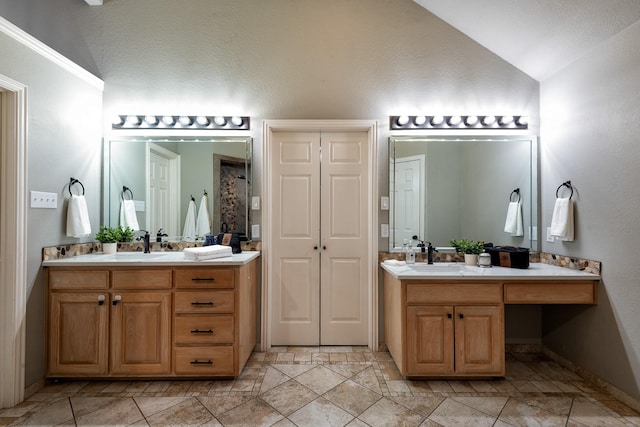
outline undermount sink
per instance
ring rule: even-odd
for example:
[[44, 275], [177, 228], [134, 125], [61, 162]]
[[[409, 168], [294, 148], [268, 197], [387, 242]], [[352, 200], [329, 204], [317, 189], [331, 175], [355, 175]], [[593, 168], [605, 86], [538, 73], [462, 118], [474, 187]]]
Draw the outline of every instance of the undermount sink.
[[413, 264], [408, 264], [404, 266], [405, 268], [417, 271], [417, 272], [432, 273], [459, 273], [465, 268], [465, 264], [445, 263], [436, 263], [432, 264], [422, 263], [417, 263]]

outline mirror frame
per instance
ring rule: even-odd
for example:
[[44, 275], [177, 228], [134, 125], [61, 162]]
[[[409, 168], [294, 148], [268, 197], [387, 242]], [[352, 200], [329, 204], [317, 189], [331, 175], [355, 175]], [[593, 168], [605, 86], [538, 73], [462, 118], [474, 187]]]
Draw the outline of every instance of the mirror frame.
[[[158, 143], [182, 143], [186, 142], [201, 143], [243, 143], [245, 147], [244, 151], [245, 159], [245, 171], [244, 175], [248, 179], [245, 187], [246, 205], [245, 226], [247, 239], [251, 242], [251, 199], [253, 192], [252, 186], [254, 181], [252, 162], [253, 146], [253, 138], [249, 136], [231, 136], [223, 135], [219, 136], [203, 135], [179, 135], [175, 134], [154, 136], [133, 134], [119, 135], [113, 134], [103, 141], [103, 211], [102, 224], [109, 225], [120, 223], [118, 218], [112, 218], [111, 202], [115, 199], [113, 194], [120, 194], [121, 188], [112, 188], [111, 159], [112, 155], [111, 142], [129, 142], [137, 144]], [[157, 230], [148, 230], [154, 239]], [[219, 192], [214, 190], [209, 197], [215, 197]], [[210, 212], [213, 218], [215, 209]], [[180, 231], [183, 225], [179, 223]], [[145, 202], [147, 197], [145, 193]]]
[[[493, 134], [481, 135], [426, 135], [391, 135], [388, 141], [389, 193], [390, 197], [389, 210], [389, 238], [388, 251], [393, 252], [402, 251], [401, 243], [396, 242], [399, 246], [393, 246], [396, 214], [394, 214], [395, 202], [393, 195], [395, 190], [392, 178], [395, 174], [395, 144], [406, 142], [425, 142], [468, 141], [472, 142], [493, 141], [529, 141], [529, 187], [530, 200], [528, 200], [530, 220], [532, 224], [526, 225], [530, 230], [528, 243], [533, 253], [539, 251], [540, 232], [539, 227], [540, 213], [539, 188], [540, 182], [539, 151], [538, 137], [530, 134], [520, 134], [498, 135]], [[439, 246], [438, 248], [454, 250], [455, 248]]]

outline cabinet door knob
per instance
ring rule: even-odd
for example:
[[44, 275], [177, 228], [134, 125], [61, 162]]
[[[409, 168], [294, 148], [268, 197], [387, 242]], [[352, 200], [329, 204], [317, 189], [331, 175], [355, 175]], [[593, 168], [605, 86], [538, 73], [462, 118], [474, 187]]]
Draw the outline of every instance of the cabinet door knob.
[[98, 305], [103, 305], [105, 300], [105, 295], [99, 295], [98, 298]]
[[319, 249], [318, 248], [317, 244], [316, 247], [315, 245], [313, 249], [315, 250]]
[[463, 319], [464, 318], [464, 314], [462, 313], [460, 313], [459, 316], [460, 319]]
[[112, 303], [114, 306], [118, 304], [118, 302], [120, 302], [122, 298], [121, 295], [116, 295], [113, 300]]
[[453, 316], [451, 313], [447, 313], [447, 318], [451, 319]]

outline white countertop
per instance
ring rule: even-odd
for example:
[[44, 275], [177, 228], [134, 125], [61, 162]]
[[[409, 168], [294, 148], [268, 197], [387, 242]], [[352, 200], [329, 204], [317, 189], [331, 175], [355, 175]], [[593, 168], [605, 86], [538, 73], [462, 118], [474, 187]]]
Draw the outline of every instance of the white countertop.
[[53, 260], [43, 261], [42, 265], [47, 267], [88, 266], [201, 266], [224, 266], [243, 265], [248, 263], [260, 255], [260, 251], [243, 251], [242, 253], [233, 255], [229, 257], [225, 257], [208, 260], [193, 260], [185, 259], [183, 252], [152, 252], [147, 254], [140, 252], [118, 252], [115, 254], [106, 254], [100, 253], [84, 255], [80, 255], [72, 257]]
[[600, 280], [599, 275], [578, 270], [540, 263], [531, 263], [528, 269], [509, 268], [496, 266], [488, 267], [469, 266], [462, 263], [435, 263], [430, 265], [422, 262], [408, 265], [403, 261], [387, 260], [380, 264], [383, 269], [398, 279], [457, 279], [461, 278], [468, 279], [530, 280], [551, 280], [555, 279], [570, 280]]

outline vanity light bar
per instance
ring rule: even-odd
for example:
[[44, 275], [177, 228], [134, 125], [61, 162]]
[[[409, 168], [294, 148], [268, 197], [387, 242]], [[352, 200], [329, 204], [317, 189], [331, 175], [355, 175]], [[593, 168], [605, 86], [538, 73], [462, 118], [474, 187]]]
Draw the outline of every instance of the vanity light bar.
[[390, 116], [390, 129], [395, 130], [436, 129], [450, 129], [454, 130], [469, 129], [528, 129], [528, 116], [501, 115], [473, 116], [474, 115], [460, 116], [412, 116], [402, 115], [400, 116]]
[[159, 116], [161, 115], [117, 115], [112, 122], [112, 129], [170, 129], [193, 130], [250, 130], [250, 117], [246, 116], [193, 116], [171, 115]]

